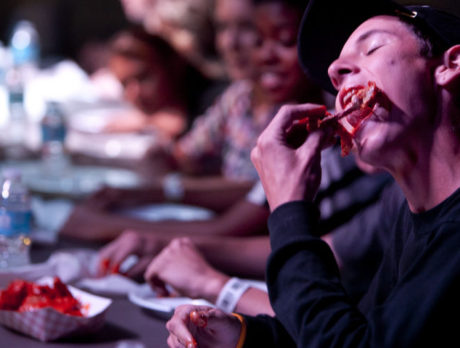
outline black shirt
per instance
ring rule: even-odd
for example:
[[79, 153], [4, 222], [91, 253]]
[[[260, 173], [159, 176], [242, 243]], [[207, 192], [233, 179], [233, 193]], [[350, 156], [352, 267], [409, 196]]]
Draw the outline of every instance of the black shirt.
[[265, 317], [247, 318], [248, 334], [245, 347], [329, 347], [352, 348], [367, 347], [450, 347], [459, 346], [455, 319], [460, 308], [460, 189], [440, 204], [426, 213], [412, 214], [406, 203], [402, 203], [398, 216], [391, 228], [391, 241], [378, 272], [367, 294], [358, 306], [354, 305], [343, 289], [333, 255], [327, 245], [313, 234], [317, 223], [317, 213], [313, 205], [303, 202], [291, 202], [280, 207], [273, 212], [269, 220], [272, 249], [267, 271], [270, 298], [278, 319]]

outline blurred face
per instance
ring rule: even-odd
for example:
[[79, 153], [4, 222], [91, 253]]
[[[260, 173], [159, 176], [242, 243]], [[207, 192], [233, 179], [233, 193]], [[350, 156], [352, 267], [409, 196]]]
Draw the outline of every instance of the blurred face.
[[153, 55], [148, 58], [143, 59], [128, 57], [121, 55], [115, 55], [110, 58], [109, 68], [123, 86], [124, 96], [126, 100], [145, 113], [149, 114], [157, 111], [171, 99], [172, 91], [171, 80], [168, 76], [168, 72], [163, 65], [162, 62]]
[[279, 103], [291, 100], [298, 94], [301, 87], [302, 82], [305, 82], [305, 77], [298, 62], [297, 47], [297, 34], [302, 13], [297, 10], [281, 3], [269, 3], [257, 6], [254, 16], [257, 30], [257, 39], [255, 48], [253, 51], [253, 58], [257, 67], [256, 76], [256, 81], [261, 88], [267, 93], [272, 101]]
[[250, 78], [252, 74], [252, 69], [250, 57], [250, 49], [253, 47], [255, 39], [253, 23], [253, 10], [251, 0], [216, 0], [214, 18], [216, 26], [216, 45], [219, 52], [224, 61], [228, 74], [231, 80], [236, 80]]
[[364, 85], [369, 81], [374, 81], [390, 100], [384, 103], [377, 103], [370, 118], [362, 124], [355, 136], [354, 142], [361, 158], [370, 164], [379, 164], [386, 159], [390, 161], [398, 157], [398, 152], [412, 148], [412, 159], [416, 160], [417, 148], [428, 142], [433, 128], [433, 116], [436, 112], [435, 93], [433, 77], [434, 61], [424, 58], [420, 53], [420, 44], [418, 39], [408, 26], [395, 17], [387, 16], [378, 16], [368, 20], [358, 27], [345, 44], [339, 58], [330, 65], [329, 72], [330, 78], [339, 92], [336, 101], [336, 109], [341, 110], [344, 106], [345, 90], [353, 86]]

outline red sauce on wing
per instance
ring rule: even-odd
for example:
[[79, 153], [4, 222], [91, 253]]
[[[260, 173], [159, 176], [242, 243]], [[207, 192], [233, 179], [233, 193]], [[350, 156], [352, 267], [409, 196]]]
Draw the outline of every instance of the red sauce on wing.
[[203, 328], [207, 326], [207, 316], [202, 312], [200, 312], [195, 310], [190, 313], [190, 319], [192, 323], [198, 327]]
[[341, 141], [342, 156], [348, 155], [352, 147], [352, 139], [356, 132], [364, 121], [372, 115], [373, 108], [379, 98], [381, 103], [386, 101], [386, 97], [380, 89], [376, 86], [375, 82], [369, 81], [366, 86], [354, 86], [345, 90], [344, 95], [349, 94], [346, 101], [345, 109], [351, 111], [344, 118], [348, 124], [346, 129], [340, 123], [338, 117], [332, 121], [328, 120], [327, 124], [321, 120], [332, 115], [325, 111], [323, 116], [318, 117], [317, 115], [311, 117], [309, 116], [296, 122], [296, 125], [305, 125], [308, 133], [324, 126], [327, 127], [332, 127]]

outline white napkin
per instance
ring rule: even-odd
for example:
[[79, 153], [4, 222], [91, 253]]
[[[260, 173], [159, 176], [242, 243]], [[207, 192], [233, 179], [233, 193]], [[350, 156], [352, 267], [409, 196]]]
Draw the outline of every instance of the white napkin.
[[58, 251], [52, 254], [46, 262], [38, 264], [33, 264], [25, 266], [12, 268], [4, 270], [0, 270], [0, 287], [4, 289], [13, 279], [22, 279], [30, 281], [36, 281], [41, 278], [47, 276], [51, 277], [58, 276], [65, 283], [70, 283], [96, 293], [110, 295], [126, 295], [137, 288], [140, 285], [128, 278], [119, 274], [114, 274], [103, 277], [98, 277], [99, 259], [96, 251], [85, 249], [76, 249], [68, 251]]
[[113, 274], [100, 278], [86, 278], [81, 280], [77, 283], [77, 287], [83, 288], [95, 293], [109, 295], [116, 295], [125, 296], [129, 293], [138, 289], [140, 285], [132, 280], [126, 277], [119, 274]]
[[70, 283], [89, 275], [95, 275], [97, 270], [96, 266], [97, 259], [97, 255], [95, 251], [83, 249], [78, 249], [67, 252], [58, 251], [52, 254], [46, 262], [11, 268], [0, 270], [0, 286], [4, 287], [8, 285], [11, 280], [16, 279], [22, 279], [30, 281], [36, 281], [45, 276], [53, 277], [58, 275], [64, 283]]

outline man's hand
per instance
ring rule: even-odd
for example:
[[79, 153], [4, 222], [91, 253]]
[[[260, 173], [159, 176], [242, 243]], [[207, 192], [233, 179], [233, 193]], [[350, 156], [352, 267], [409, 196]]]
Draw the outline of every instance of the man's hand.
[[74, 207], [70, 215], [61, 228], [59, 232], [60, 235], [80, 239], [78, 240], [99, 241], [103, 241], [112, 240], [116, 236], [120, 234], [123, 229], [114, 219], [111, 219], [111, 215], [103, 211], [99, 211], [91, 208], [83, 204], [79, 204]]
[[145, 278], [160, 295], [168, 295], [164, 285], [167, 284], [182, 295], [193, 298], [204, 298], [214, 303], [220, 291], [225, 284], [229, 277], [219, 272], [210, 266], [198, 250], [188, 238], [179, 238], [173, 240], [150, 264], [145, 274]]
[[291, 141], [294, 121], [309, 117], [316, 118], [324, 116], [326, 112], [325, 106], [310, 104], [290, 105], [283, 106], [269, 125], [259, 137], [256, 147], [252, 150], [251, 159], [257, 170], [263, 185], [271, 211], [281, 205], [290, 201], [299, 200], [312, 201], [316, 195], [321, 179], [321, 169], [320, 165], [321, 155], [321, 150], [332, 144], [333, 130], [318, 130], [308, 134], [305, 128], [306, 140], [296, 148], [291, 145]]
[[169, 336], [167, 342], [170, 348], [175, 348], [181, 347], [190, 348], [235, 348], [238, 342], [241, 330], [241, 323], [236, 317], [214, 308], [201, 306], [184, 305], [176, 308], [175, 312], [172, 318], [167, 322], [166, 326], [169, 332]]
[[108, 187], [110, 186], [104, 186], [91, 195], [86, 199], [84, 203], [88, 208], [98, 210], [108, 211], [116, 208], [124, 203], [124, 201], [128, 195], [126, 190], [118, 188]]
[[124, 232], [116, 239], [107, 245], [99, 251], [99, 258], [101, 266], [101, 274], [109, 273], [119, 269], [121, 264], [131, 255], [136, 255], [138, 259], [137, 263], [129, 269], [124, 274], [133, 278], [142, 275], [151, 261], [156, 255], [165, 245], [165, 241], [152, 234], [145, 233], [129, 230]]

